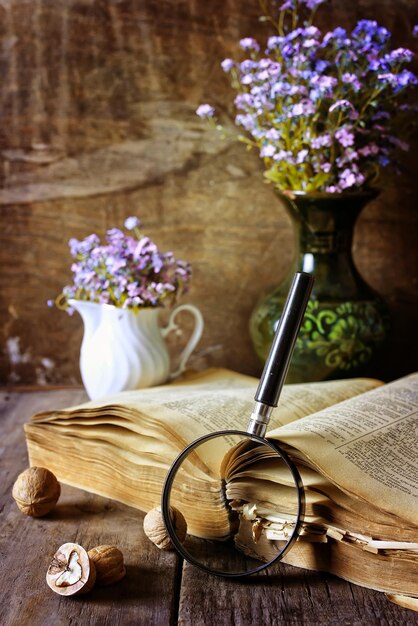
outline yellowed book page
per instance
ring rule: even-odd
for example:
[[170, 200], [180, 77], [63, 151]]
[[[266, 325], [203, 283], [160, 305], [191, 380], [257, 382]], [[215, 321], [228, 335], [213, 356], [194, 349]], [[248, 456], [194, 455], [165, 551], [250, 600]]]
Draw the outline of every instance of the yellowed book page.
[[[254, 397], [259, 381], [250, 377], [230, 378], [224, 376], [219, 379], [214, 387], [200, 385], [179, 387], [160, 395], [158, 403], [148, 402], [148, 397], [143, 397], [140, 404], [141, 412], [156, 420], [175, 436], [181, 435], [185, 442], [189, 442], [205, 434], [226, 429], [246, 430], [254, 405]], [[280, 426], [305, 416], [313, 412], [382, 384], [368, 379], [359, 379], [354, 381], [337, 381], [284, 386], [279, 406], [273, 410], [270, 425], [272, 427]], [[226, 451], [224, 449], [219, 451], [218, 459]]]
[[319, 471], [348, 493], [392, 514], [397, 515], [418, 526], [418, 374], [414, 374], [323, 410], [284, 427], [274, 433], [275, 437], [299, 450]]
[[[43, 421], [47, 422], [69, 420], [76, 426], [77, 417], [103, 419], [110, 414], [117, 415], [118, 411], [134, 422], [148, 434], [153, 430], [162, 433], [173, 442], [173, 448], [179, 451], [192, 441], [208, 433], [228, 429], [246, 430], [254, 404], [254, 397], [258, 384], [258, 379], [227, 370], [214, 368], [188, 377], [182, 381], [162, 386], [140, 390], [128, 391], [110, 396], [100, 401], [90, 402], [62, 411], [39, 414], [32, 419], [36, 422]], [[365, 391], [382, 383], [369, 379], [356, 379], [349, 381], [335, 381], [284, 386], [278, 409], [274, 409], [271, 420], [271, 427], [280, 426], [313, 412]], [[224, 441], [215, 441], [205, 447], [205, 462], [212, 471], [217, 471], [224, 455], [229, 448], [229, 441], [226, 437]]]
[[279, 402], [279, 406], [274, 409], [268, 430], [269, 437], [276, 428], [280, 427], [342, 401], [358, 395], [382, 385], [383, 383], [375, 379], [365, 378], [350, 379], [299, 384], [284, 385]]

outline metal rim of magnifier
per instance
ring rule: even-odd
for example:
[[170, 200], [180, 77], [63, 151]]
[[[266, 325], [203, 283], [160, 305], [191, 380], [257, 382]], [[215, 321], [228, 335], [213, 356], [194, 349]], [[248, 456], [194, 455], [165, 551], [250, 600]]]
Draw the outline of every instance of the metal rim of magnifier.
[[[222, 577], [234, 578], [246, 576], [262, 571], [283, 557], [297, 539], [304, 515], [305, 505], [305, 500], [302, 480], [295, 465], [281, 447], [271, 440], [250, 434], [246, 431], [234, 430], [223, 430], [200, 437], [187, 446], [174, 461], [166, 477], [163, 488], [161, 504], [162, 515], [168, 533], [173, 544], [184, 559], [207, 573]], [[293, 477], [297, 494], [297, 516], [295, 526], [288, 541], [273, 559], [245, 572], [224, 572], [215, 570], [201, 563], [189, 554], [177, 536], [171, 516], [169, 512], [171, 489], [179, 468], [190, 452], [203, 442], [223, 435], [239, 435], [268, 446], [282, 458]]]

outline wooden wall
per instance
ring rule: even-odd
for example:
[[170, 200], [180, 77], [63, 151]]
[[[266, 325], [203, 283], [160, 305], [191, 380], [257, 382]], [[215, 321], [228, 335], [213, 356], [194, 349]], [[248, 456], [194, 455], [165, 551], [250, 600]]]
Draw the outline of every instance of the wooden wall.
[[[219, 64], [227, 56], [237, 56], [237, 41], [244, 36], [266, 34], [265, 27], [257, 21], [259, 10], [257, 0], [54, 0], [5, 0], [0, 3], [0, 239], [0, 316], [2, 332], [0, 380], [17, 384], [79, 382], [78, 356], [82, 333], [81, 319], [47, 307], [47, 300], [55, 297], [70, 278], [67, 240], [121, 225], [128, 215], [140, 216], [149, 235], [162, 247], [193, 263], [194, 281], [187, 300], [200, 306], [206, 321], [205, 334], [191, 364], [197, 368], [218, 364], [258, 376], [261, 367], [253, 352], [247, 330], [248, 317], [259, 295], [282, 279], [290, 265], [294, 251], [291, 224], [269, 186], [264, 185], [259, 157], [210, 133], [193, 113], [199, 103], [209, 102], [222, 110], [225, 122], [231, 119], [233, 94]], [[391, 378], [418, 368], [418, 259], [417, 167], [416, 141], [404, 162], [404, 171], [361, 216], [355, 235], [355, 258], [363, 277], [387, 299], [393, 319], [392, 339], [378, 367], [368, 373]], [[417, 0], [335, 0], [322, 12], [325, 26], [352, 25], [359, 18], [374, 18], [394, 32], [394, 45], [418, 48], [410, 33], [418, 20]]]

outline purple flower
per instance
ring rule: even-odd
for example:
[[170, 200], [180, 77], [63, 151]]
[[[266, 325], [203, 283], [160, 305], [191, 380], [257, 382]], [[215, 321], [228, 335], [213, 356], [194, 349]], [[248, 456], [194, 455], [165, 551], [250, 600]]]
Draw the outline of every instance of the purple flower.
[[339, 142], [342, 146], [346, 147], [351, 146], [354, 144], [354, 134], [343, 127], [344, 128], [338, 129], [335, 133], [335, 137]]
[[288, 117], [295, 117], [304, 115], [308, 115], [312, 114], [315, 110], [313, 103], [307, 100], [294, 104], [288, 114]]
[[287, 0], [280, 6], [279, 10], [282, 11], [293, 10], [297, 7], [296, 6], [295, 0]]
[[408, 70], [404, 70], [398, 75], [398, 79], [397, 82], [399, 87], [406, 87], [410, 85], [417, 85], [418, 83], [418, 77]]
[[245, 50], [250, 50], [259, 51], [260, 47], [258, 43], [255, 39], [248, 37], [240, 40], [239, 44], [242, 49]]
[[271, 36], [268, 39], [267, 44], [267, 48], [268, 50], [266, 51], [267, 55], [269, 50], [280, 46], [283, 41], [283, 37], [279, 36]]
[[111, 243], [115, 243], [117, 244], [124, 239], [125, 235], [124, 234], [120, 229], [114, 228], [107, 231], [107, 240]]
[[270, 144], [266, 144], [268, 145], [263, 146], [260, 151], [260, 155], [262, 158], [266, 158], [265, 157], [269, 158], [273, 157], [276, 151], [275, 147]]
[[255, 128], [256, 124], [255, 120], [253, 116], [249, 114], [247, 115], [240, 115], [240, 114], [235, 117], [235, 123], [242, 126], [247, 130], [252, 132]]
[[306, 6], [309, 10], [312, 10], [316, 8], [320, 5], [327, 1], [325, 0], [302, 0]]
[[234, 101], [235, 104], [238, 109], [246, 110], [248, 107], [252, 107], [254, 104], [254, 100], [253, 96], [247, 93], [243, 93], [237, 95]]
[[329, 32], [324, 35], [322, 43], [322, 47], [326, 47], [331, 41], [345, 40], [347, 36], [346, 30], [344, 28], [338, 27], [331, 31]]
[[332, 142], [332, 137], [328, 134], [323, 134], [312, 139], [311, 144], [314, 149], [319, 149], [323, 147], [327, 147], [331, 146]]
[[304, 149], [299, 151], [296, 157], [296, 163], [299, 164], [303, 163], [308, 155], [309, 151], [306, 149]]
[[240, 82], [244, 85], [248, 85], [253, 82], [254, 79], [252, 75], [248, 74], [243, 74], [245, 75], [241, 76]]
[[355, 173], [348, 169], [346, 169], [340, 174], [340, 178], [339, 181], [341, 189], [345, 189], [354, 186], [356, 183], [356, 178]]
[[355, 28], [352, 33], [353, 37], [359, 37], [364, 42], [369, 42], [374, 39], [381, 43], [388, 39], [390, 35], [389, 31], [383, 27], [379, 27], [376, 21], [372, 20], [360, 20], [357, 24]]
[[418, 25], [414, 25], [413, 30], [413, 35], [414, 37], [418, 37]]
[[316, 39], [312, 38], [308, 38], [304, 40], [303, 44], [302, 44], [304, 48], [311, 48], [315, 46], [319, 45], [319, 44]]
[[295, 163], [295, 161], [291, 152], [289, 151], [283, 150], [279, 150], [274, 156], [274, 160], [278, 162], [283, 161], [287, 162], [288, 163]]
[[271, 128], [265, 133], [265, 137], [270, 140], [274, 141], [278, 141], [280, 139], [280, 135], [279, 131], [275, 128]]
[[386, 56], [386, 60], [390, 62], [410, 62], [413, 58], [414, 54], [411, 50], [404, 48], [399, 48], [392, 51]]
[[362, 83], [361, 83], [358, 78], [355, 74], [348, 72], [346, 72], [342, 75], [341, 79], [343, 83], [346, 83], [352, 85], [355, 91], [359, 91], [362, 87]]
[[127, 230], [133, 230], [136, 228], [140, 228], [141, 226], [141, 221], [136, 217], [129, 217], [125, 220], [124, 225]]
[[202, 104], [197, 108], [196, 113], [199, 117], [204, 118], [208, 118], [213, 117], [215, 113], [215, 110], [212, 106], [208, 104]]
[[235, 62], [231, 59], [230, 58], [226, 58], [221, 62], [221, 66], [224, 72], [228, 72], [235, 66]]
[[371, 143], [359, 149], [358, 152], [361, 156], [367, 157], [369, 156], [373, 156], [379, 153], [379, 149], [377, 145], [372, 143]]
[[382, 166], [384, 167], [388, 165], [389, 165], [390, 161], [388, 157], [384, 155], [379, 155], [378, 159], [378, 163]]

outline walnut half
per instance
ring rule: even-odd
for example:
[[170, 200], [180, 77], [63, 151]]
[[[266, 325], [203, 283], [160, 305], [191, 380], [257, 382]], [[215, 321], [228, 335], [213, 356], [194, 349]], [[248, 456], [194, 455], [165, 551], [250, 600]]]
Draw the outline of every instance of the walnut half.
[[82, 546], [72, 543], [64, 543], [55, 554], [49, 566], [46, 577], [47, 583], [54, 592], [64, 596], [70, 596], [88, 592], [93, 588], [96, 578], [95, 566]]

